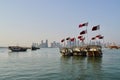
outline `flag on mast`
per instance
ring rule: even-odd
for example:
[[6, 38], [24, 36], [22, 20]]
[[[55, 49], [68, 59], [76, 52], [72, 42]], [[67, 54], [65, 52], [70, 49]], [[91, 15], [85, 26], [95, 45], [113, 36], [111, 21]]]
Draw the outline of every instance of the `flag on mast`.
[[100, 36], [99, 39], [103, 39], [104, 37], [105, 36]]
[[95, 31], [100, 29], [100, 25], [96, 25], [98, 26], [93, 26], [92, 31]]
[[76, 39], [74, 38], [69, 39], [72, 41], [73, 41]]
[[87, 30], [84, 30], [80, 32], [80, 35], [86, 34], [87, 32]]
[[70, 37], [67, 37], [66, 40], [70, 40]]
[[97, 35], [96, 38], [102, 37], [101, 36], [101, 35]]
[[64, 42], [65, 40], [66, 39], [62, 39], [61, 42]]
[[83, 27], [84, 26], [88, 26], [88, 22], [85, 22], [87, 23], [79, 24], [79, 28]]
[[91, 40], [95, 40], [96, 38], [97, 37], [92, 37]]
[[78, 40], [79, 39], [83, 38], [83, 36], [78, 36]]
[[85, 40], [85, 36], [84, 38], [81, 38], [79, 39], [83, 42]]

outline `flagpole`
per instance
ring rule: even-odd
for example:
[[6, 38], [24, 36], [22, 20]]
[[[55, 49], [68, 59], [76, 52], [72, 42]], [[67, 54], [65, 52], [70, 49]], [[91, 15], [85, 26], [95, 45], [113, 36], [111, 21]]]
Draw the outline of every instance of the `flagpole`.
[[64, 48], [65, 46], [65, 40], [64, 42]]
[[71, 40], [69, 38], [70, 47], [71, 49]]
[[86, 39], [87, 37], [86, 42], [88, 46], [88, 33], [87, 26], [88, 28], [88, 23], [87, 21], [86, 32], [87, 30]]
[[74, 45], [76, 48], [76, 38], [74, 36], [75, 42], [74, 41], [75, 45]]
[[103, 46], [105, 44], [104, 40], [104, 36], [103, 39]]
[[86, 44], [88, 44], [87, 40], [88, 42], [88, 36], [87, 25], [86, 27], [86, 32], [87, 30], [86, 37]]
[[[100, 32], [100, 24], [99, 27], [99, 35], [101, 35]], [[99, 44], [97, 45], [101, 45], [100, 42], [101, 42], [99, 38]]]

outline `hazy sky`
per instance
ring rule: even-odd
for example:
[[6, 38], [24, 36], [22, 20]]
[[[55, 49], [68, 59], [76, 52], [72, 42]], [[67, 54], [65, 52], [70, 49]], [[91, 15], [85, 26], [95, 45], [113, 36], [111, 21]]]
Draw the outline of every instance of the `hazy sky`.
[[82, 29], [78, 28], [79, 23], [89, 22], [89, 24], [88, 28], [89, 32], [88, 36], [90, 37], [91, 34], [95, 34], [97, 33], [93, 32], [90, 31], [92, 26], [100, 24], [100, 33], [104, 35], [105, 37], [105, 42], [113, 42], [120, 43], [120, 35], [119, 37], [120, 31], [120, 0], [0, 0], [0, 46], [17, 45], [15, 44], [24, 45], [31, 45], [33, 41], [34, 42], [39, 42], [42, 40], [47, 40], [48, 38], [49, 42], [55, 41], [59, 42], [60, 40], [69, 36], [72, 37], [77, 37]]

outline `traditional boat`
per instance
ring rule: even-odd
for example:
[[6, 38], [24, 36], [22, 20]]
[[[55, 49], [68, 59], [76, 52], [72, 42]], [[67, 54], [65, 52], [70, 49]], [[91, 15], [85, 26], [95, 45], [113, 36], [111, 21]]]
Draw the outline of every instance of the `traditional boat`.
[[[86, 45], [84, 42], [85, 38], [84, 34], [86, 34], [87, 34], [87, 27], [86, 28], [86, 30], [81, 31], [79, 36], [77, 38], [81, 41], [82, 45], [80, 46], [81, 45], [77, 45], [75, 36], [74, 38], [67, 37], [66, 39], [62, 39], [61, 42], [63, 43], [64, 47], [62, 48], [60, 48], [60, 53], [65, 56], [87, 56], [92, 57], [90, 56], [97, 57], [101, 57], [102, 55], [102, 48], [100, 43], [95, 44], [91, 44], [91, 43], [90, 44], [86, 43]], [[97, 35], [91, 38], [90, 42], [91, 42], [96, 43], [95, 42], [94, 40], [98, 39], [102, 39], [105, 37], [99, 34], [97, 34]], [[92, 31], [95, 31], [100, 29], [100, 25], [97, 25], [92, 27]], [[84, 27], [85, 26], [89, 26], [88, 25], [88, 21], [87, 23], [80, 24], [79, 27], [80, 28]], [[69, 46], [67, 46], [65, 45], [65, 40], [66, 40], [68, 44], [69, 42]], [[88, 39], [88, 36], [86, 35], [87, 39]], [[89, 42], [88, 41], [88, 40], [85, 41]]]
[[88, 45], [86, 48], [87, 52], [87, 56], [92, 57], [92, 56], [97, 57], [102, 57], [102, 46], [98, 45]]
[[90, 45], [86, 46], [79, 47], [67, 48], [62, 48], [60, 49], [60, 53], [64, 56], [87, 56], [92, 57], [90, 56], [101, 57], [102, 55], [102, 47], [99, 45]]
[[41, 48], [34, 46], [33, 46], [32, 45], [31, 50], [36, 50]]
[[64, 56], [73, 56], [73, 52], [72, 48], [60, 48], [60, 53]]
[[9, 46], [8, 49], [9, 49], [13, 52], [22, 52], [27, 51], [28, 48], [24, 47], [16, 46]]
[[31, 50], [35, 50], [40, 49], [40, 48], [37, 43], [33, 43], [31, 47]]

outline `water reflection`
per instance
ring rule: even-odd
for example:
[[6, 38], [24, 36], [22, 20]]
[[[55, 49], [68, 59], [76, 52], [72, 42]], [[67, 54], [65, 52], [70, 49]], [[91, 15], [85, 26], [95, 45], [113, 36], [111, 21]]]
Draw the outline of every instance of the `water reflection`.
[[12, 51], [8, 52], [8, 55], [11, 56], [17, 56], [17, 57], [23, 52], [10, 52]]
[[90, 78], [91, 76], [91, 80], [93, 79], [98, 80], [102, 80], [103, 76], [102, 73], [103, 75], [102, 70], [102, 57], [87, 57], [87, 71], [85, 71], [89, 74], [87, 74]]
[[67, 56], [61, 56], [61, 72], [63, 76], [64, 74], [64, 79], [75, 80], [94, 80], [92, 79], [97, 80], [101, 80], [102, 78], [102, 73], [101, 68], [102, 68], [101, 64], [102, 62], [102, 58], [96, 57], [98, 58], [92, 57], [85, 57], [75, 56], [71, 57]]

